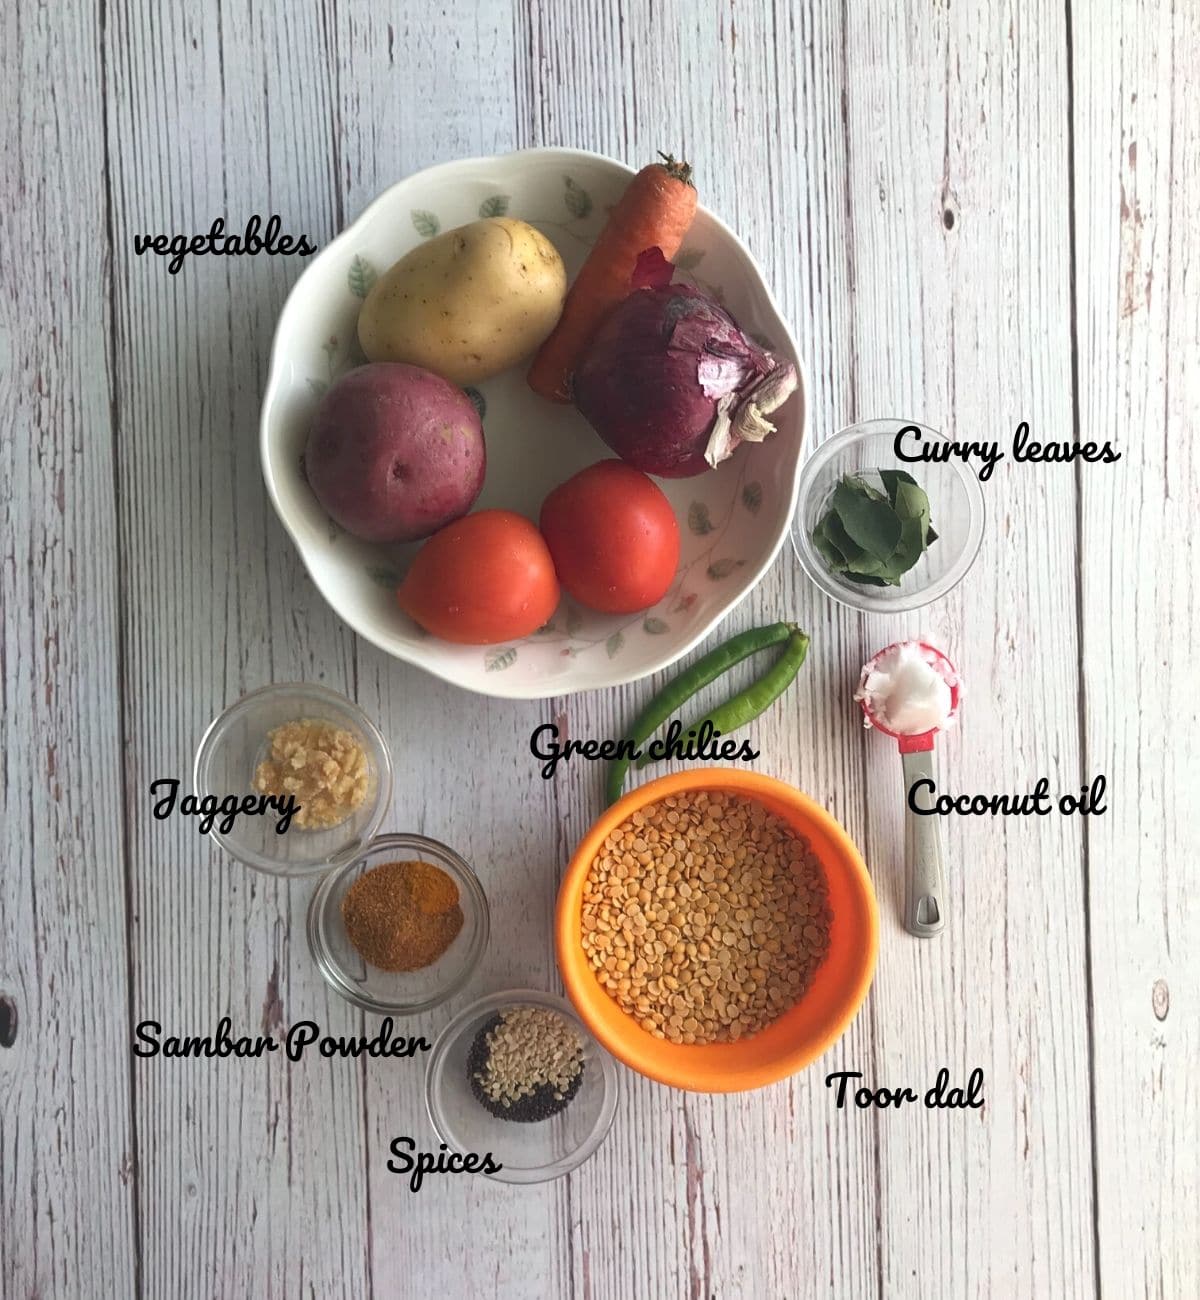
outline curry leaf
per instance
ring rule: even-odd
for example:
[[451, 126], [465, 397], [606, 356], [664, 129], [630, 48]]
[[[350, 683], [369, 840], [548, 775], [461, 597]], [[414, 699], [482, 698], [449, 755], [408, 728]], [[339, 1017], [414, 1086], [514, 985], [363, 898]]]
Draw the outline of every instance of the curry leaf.
[[919, 486], [901, 483], [897, 487], [896, 495], [893, 501], [893, 506], [901, 519], [918, 519], [927, 525], [929, 517], [929, 499]]
[[853, 567], [853, 563], [866, 558], [866, 551], [850, 537], [838, 516], [831, 511], [822, 522], [824, 534], [828, 540], [845, 557], [849, 567]]
[[917, 563], [924, 548], [923, 523], [918, 517], [902, 520], [901, 539], [895, 551], [888, 561], [887, 574], [897, 580]]
[[883, 483], [889, 499], [894, 506], [896, 502], [897, 488], [900, 483], [906, 483], [914, 487], [918, 486], [915, 479], [905, 471], [895, 470], [885, 470], [881, 469], [878, 475]]
[[812, 541], [815, 548], [831, 569], [836, 572], [844, 570], [847, 566], [846, 558], [829, 539], [823, 523], [813, 530]]
[[839, 482], [830, 499], [828, 508], [811, 533], [812, 543], [832, 571], [843, 575], [847, 581], [870, 586], [899, 586], [903, 574], [913, 568], [936, 535], [930, 526], [928, 497], [911, 476], [900, 470], [880, 470], [877, 475], [887, 492], [882, 492], [862, 475], [847, 475]]
[[898, 581], [894, 581], [873, 575], [847, 571], [844, 575], [848, 581], [862, 585], [884, 586], [899, 585]]
[[884, 561], [893, 553], [900, 539], [901, 521], [886, 499], [879, 500], [858, 491], [854, 480], [847, 479], [839, 484], [833, 495], [832, 506], [850, 538], [872, 556]]
[[888, 500], [886, 493], [881, 491], [861, 476], [849, 475], [844, 478], [843, 482], [848, 484], [856, 490], [870, 499], [880, 501]]

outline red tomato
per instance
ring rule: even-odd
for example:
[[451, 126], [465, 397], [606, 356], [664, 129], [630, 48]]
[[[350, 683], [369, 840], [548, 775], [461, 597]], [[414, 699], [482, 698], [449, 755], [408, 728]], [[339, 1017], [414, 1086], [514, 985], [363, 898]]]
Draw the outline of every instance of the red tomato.
[[679, 529], [672, 507], [661, 489], [646, 474], [616, 459], [602, 461], [578, 473], [547, 495], [540, 512], [540, 527], [548, 545], [562, 586], [580, 603], [599, 612], [624, 614], [641, 611], [656, 603], [668, 591], [678, 566], [680, 551]]
[[465, 644], [491, 644], [528, 635], [547, 622], [557, 606], [560, 592], [550, 554], [539, 532], [529, 520], [512, 512], [492, 509], [464, 516], [434, 533], [418, 551], [396, 594], [401, 609], [430, 633], [445, 640]]

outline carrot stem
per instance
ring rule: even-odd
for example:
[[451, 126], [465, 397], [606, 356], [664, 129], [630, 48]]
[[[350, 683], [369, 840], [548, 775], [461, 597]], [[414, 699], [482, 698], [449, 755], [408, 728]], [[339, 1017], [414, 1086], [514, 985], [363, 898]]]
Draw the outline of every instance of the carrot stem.
[[663, 160], [662, 166], [672, 177], [694, 188], [694, 183], [692, 179], [693, 170], [689, 162], [683, 161], [677, 161], [672, 154], [659, 152], [659, 157]]

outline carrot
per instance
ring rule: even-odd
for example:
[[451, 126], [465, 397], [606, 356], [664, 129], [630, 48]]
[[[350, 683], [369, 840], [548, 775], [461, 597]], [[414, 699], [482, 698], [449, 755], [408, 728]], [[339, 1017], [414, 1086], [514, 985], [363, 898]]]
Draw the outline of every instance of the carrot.
[[572, 374], [597, 326], [610, 310], [631, 293], [633, 272], [640, 253], [657, 245], [669, 261], [677, 252], [694, 216], [697, 200], [689, 163], [676, 161], [671, 155], [660, 155], [665, 161], [649, 165], [636, 174], [614, 208], [569, 291], [559, 321], [534, 358], [527, 380], [532, 390], [551, 401], [570, 403]]

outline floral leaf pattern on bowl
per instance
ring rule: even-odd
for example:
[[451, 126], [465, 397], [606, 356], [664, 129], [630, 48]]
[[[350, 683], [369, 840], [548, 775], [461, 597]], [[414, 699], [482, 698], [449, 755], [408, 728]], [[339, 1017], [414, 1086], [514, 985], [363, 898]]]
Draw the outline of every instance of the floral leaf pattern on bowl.
[[576, 219], [586, 218], [592, 212], [593, 206], [591, 195], [570, 176], [564, 176], [564, 185], [563, 200], [566, 207], [571, 216]]
[[328, 382], [320, 379], [309, 378], [307, 381], [309, 387], [312, 392], [318, 399], [323, 397], [329, 386]]
[[507, 215], [510, 200], [510, 196], [503, 194], [494, 194], [484, 199], [479, 205], [478, 214], [481, 219], [497, 218]]
[[762, 505], [763, 493], [761, 484], [757, 482], [752, 482], [745, 485], [742, 491], [741, 497], [743, 505], [752, 515], [757, 514]]
[[727, 577], [744, 564], [743, 560], [730, 557], [725, 557], [710, 564], [707, 569], [707, 574], [710, 579], [719, 580]]
[[486, 672], [502, 671], [511, 667], [518, 660], [518, 651], [516, 647], [510, 646], [502, 649], [494, 650], [485, 655], [484, 664]]
[[645, 632], [651, 635], [661, 635], [670, 631], [670, 626], [663, 619], [653, 616], [649, 616], [643, 622], [643, 628]]
[[684, 271], [692, 270], [701, 262], [705, 255], [705, 250], [693, 248], [680, 249], [673, 260], [674, 266], [678, 269]]
[[689, 508], [687, 518], [688, 527], [693, 534], [703, 536], [713, 531], [714, 526], [711, 521], [709, 509], [706, 503], [697, 500], [692, 502]]
[[412, 209], [411, 214], [413, 225], [419, 235], [423, 238], [429, 238], [438, 234], [440, 230], [440, 221], [434, 213], [421, 209]]
[[625, 643], [625, 639], [622, 631], [617, 631], [607, 638], [605, 643], [607, 654], [609, 659], [615, 658], [623, 648]]
[[337, 335], [331, 335], [321, 344], [322, 350], [326, 357], [327, 385], [332, 383], [335, 376], [336, 362], [339, 341]]
[[351, 262], [347, 275], [347, 284], [354, 296], [361, 299], [365, 298], [377, 279], [377, 272], [373, 265], [364, 257], [356, 255]]
[[400, 581], [399, 574], [393, 569], [387, 566], [368, 566], [366, 572], [373, 582], [392, 591], [398, 586]]

